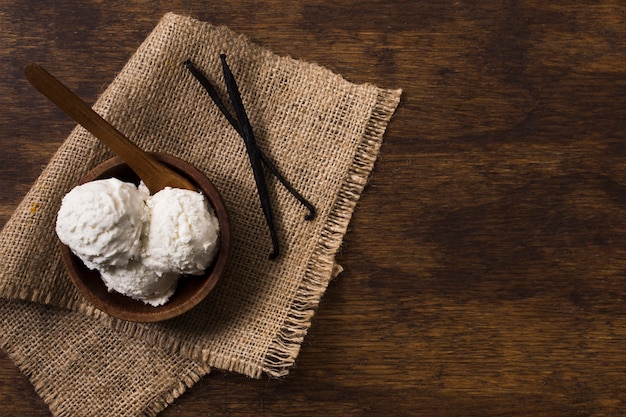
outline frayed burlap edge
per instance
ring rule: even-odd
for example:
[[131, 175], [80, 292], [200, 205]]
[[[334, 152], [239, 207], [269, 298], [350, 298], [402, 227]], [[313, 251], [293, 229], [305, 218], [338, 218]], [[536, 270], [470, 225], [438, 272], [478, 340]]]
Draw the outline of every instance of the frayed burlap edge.
[[188, 389], [198, 382], [203, 377], [210, 373], [210, 368], [206, 367], [193, 370], [183, 377], [179, 383], [172, 386], [169, 390], [162, 393], [158, 396], [150, 403], [146, 405], [146, 407], [138, 417], [155, 417], [162, 411], [170, 405]]
[[287, 375], [290, 368], [294, 365], [303, 341], [310, 327], [312, 318], [331, 279], [341, 271], [341, 267], [335, 263], [335, 257], [341, 246], [355, 207], [368, 181], [378, 156], [386, 128], [400, 100], [401, 90], [385, 90], [381, 89], [369, 120], [365, 128], [363, 139], [358, 148], [349, 171], [341, 187], [322, 232], [320, 240], [308, 264], [306, 272], [285, 320], [277, 336], [269, 347], [262, 364], [262, 372], [272, 377], [283, 377]]
[[[31, 367], [35, 364], [28, 360], [26, 356], [21, 355], [16, 352], [14, 344], [8, 339], [4, 338], [0, 338], [0, 348], [4, 351], [17, 367], [28, 379], [34, 389], [48, 407], [53, 415], [57, 417], [76, 417], [69, 411], [64, 410], [58, 402], [58, 396], [54, 389], [45, 382], [36, 377]], [[190, 388], [211, 372], [211, 367], [197, 362], [197, 366], [183, 375], [179, 375], [180, 379], [173, 383], [167, 388], [153, 397], [149, 403], [146, 403], [144, 409], [136, 416], [141, 417], [156, 417], [159, 413], [172, 404]]]

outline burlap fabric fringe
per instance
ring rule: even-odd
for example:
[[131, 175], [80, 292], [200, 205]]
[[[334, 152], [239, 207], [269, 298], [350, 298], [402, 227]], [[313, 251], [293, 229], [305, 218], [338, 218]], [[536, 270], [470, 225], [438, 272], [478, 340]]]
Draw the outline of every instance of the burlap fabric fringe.
[[[203, 304], [177, 319], [155, 324], [135, 324], [114, 319], [92, 307], [75, 291], [65, 273], [57, 252], [54, 221], [62, 197], [86, 171], [112, 155], [80, 126], [73, 130], [16, 210], [0, 235], [1, 345], [28, 377], [56, 416], [108, 414], [114, 416], [155, 415], [213, 367], [258, 377], [264, 374], [280, 377], [293, 365], [316, 308], [337, 267], [334, 261], [354, 208], [373, 167], [387, 125], [399, 101], [400, 90], [384, 90], [372, 85], [355, 85], [321, 67], [274, 54], [227, 29], [169, 13], [159, 23], [93, 107], [144, 150], [170, 153], [190, 162], [208, 175], [221, 192], [232, 221], [233, 253], [224, 278]], [[226, 97], [218, 54], [225, 52], [236, 77], [260, 147], [301, 193], [309, 198], [318, 209], [318, 217], [310, 223], [304, 220], [306, 210], [273, 178], [268, 178], [283, 254], [277, 262], [268, 260], [271, 245], [243, 142], [182, 63], [190, 57]]]

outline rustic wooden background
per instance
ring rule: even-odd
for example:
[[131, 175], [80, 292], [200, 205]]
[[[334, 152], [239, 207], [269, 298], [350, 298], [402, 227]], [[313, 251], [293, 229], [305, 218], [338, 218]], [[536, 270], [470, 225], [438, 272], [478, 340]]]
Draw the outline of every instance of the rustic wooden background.
[[[217, 371], [201, 381], [161, 414], [165, 417], [192, 416], [623, 416], [626, 409], [626, 3], [613, 0], [579, 1], [470, 0], [460, 1], [222, 1], [0, 1], [0, 227], [4, 223], [74, 124], [29, 86], [21, 74], [26, 63], [37, 62], [59, 75], [90, 103], [97, 98], [165, 12], [172, 11], [229, 27], [280, 54], [318, 63], [344, 75], [350, 81], [404, 89], [402, 103], [387, 132], [374, 175], [356, 211], [339, 258], [346, 271], [329, 286], [292, 374], [283, 380], [254, 380]], [[0, 415], [49, 416], [49, 411], [17, 368], [3, 354], [0, 358]]]

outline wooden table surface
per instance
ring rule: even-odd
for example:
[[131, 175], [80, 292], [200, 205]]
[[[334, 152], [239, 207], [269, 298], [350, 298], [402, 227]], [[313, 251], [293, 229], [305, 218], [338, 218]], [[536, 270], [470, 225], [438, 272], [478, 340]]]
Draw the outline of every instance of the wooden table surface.
[[[401, 105], [390, 125], [373, 176], [357, 208], [338, 259], [346, 271], [328, 287], [292, 373], [285, 380], [255, 379], [216, 371], [198, 383], [162, 413], [162, 417], [185, 416], [624, 416], [626, 411], [626, 3], [613, 0], [581, 1], [355, 1], [169, 1], [49, 2], [0, 0], [0, 226], [4, 224], [52, 155], [74, 126], [73, 122], [44, 99], [23, 79], [23, 67], [32, 61], [42, 64], [66, 81], [87, 101], [93, 103], [160, 19], [168, 10], [225, 25], [279, 54], [321, 64], [355, 82], [404, 89]], [[0, 358], [0, 415], [49, 416], [48, 408], [4, 353]]]

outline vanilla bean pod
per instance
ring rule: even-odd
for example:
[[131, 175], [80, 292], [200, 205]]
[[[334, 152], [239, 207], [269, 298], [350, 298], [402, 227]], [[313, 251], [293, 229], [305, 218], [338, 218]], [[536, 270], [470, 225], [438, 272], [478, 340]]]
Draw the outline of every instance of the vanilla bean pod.
[[276, 258], [279, 254], [279, 244], [274, 222], [270, 198], [262, 167], [258, 149], [251, 125], [242, 102], [239, 90], [234, 77], [227, 63], [225, 54], [220, 55], [225, 82], [231, 102], [234, 108], [248, 154], [264, 215], [269, 228], [273, 246], [273, 250], [270, 256], [270, 260]]
[[[193, 76], [197, 79], [207, 92], [214, 103], [239, 135], [243, 137], [243, 133], [240, 124], [232, 115], [224, 104], [216, 90], [204, 74], [195, 67], [191, 60], [187, 59], [184, 63]], [[260, 158], [265, 167], [278, 179], [288, 192], [292, 194], [300, 203], [306, 207], [309, 212], [305, 217], [306, 220], [313, 220], [316, 216], [316, 210], [313, 204], [311, 203], [296, 190], [280, 172], [271, 161], [259, 148], [258, 153]]]

